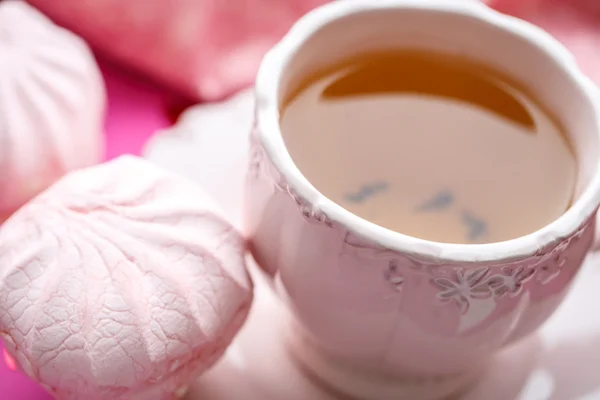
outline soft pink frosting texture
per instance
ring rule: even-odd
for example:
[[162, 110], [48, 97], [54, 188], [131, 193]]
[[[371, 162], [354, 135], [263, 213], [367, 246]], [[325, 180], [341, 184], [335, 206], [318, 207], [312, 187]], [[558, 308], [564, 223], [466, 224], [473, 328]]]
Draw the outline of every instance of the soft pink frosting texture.
[[20, 369], [40, 383], [59, 400], [169, 400], [221, 356], [245, 320], [252, 298], [252, 284], [245, 267], [243, 239], [199, 186], [137, 157], [124, 156], [104, 164], [71, 173], [16, 212], [0, 229], [0, 336]]
[[0, 221], [68, 171], [97, 163], [102, 158], [105, 99], [104, 85], [93, 55], [83, 40], [68, 31], [58, 27], [34, 8], [23, 2], [11, 0], [0, 2]]
[[140, 70], [145, 72], [196, 99], [214, 100], [225, 96], [253, 82], [260, 61], [267, 50], [274, 45], [300, 16], [328, 0], [59, 0], [27, 0], [58, 22], [80, 34], [101, 51]]

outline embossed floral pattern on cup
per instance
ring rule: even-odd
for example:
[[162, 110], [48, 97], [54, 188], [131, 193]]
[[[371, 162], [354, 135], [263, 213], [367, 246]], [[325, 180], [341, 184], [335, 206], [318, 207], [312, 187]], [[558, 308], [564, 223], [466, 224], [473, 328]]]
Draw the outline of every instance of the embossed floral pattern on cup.
[[458, 270], [454, 279], [444, 278], [439, 278], [433, 279], [433, 283], [441, 289], [435, 296], [444, 303], [453, 302], [458, 305], [462, 313], [467, 313], [472, 299], [483, 299], [491, 297], [492, 293], [488, 284], [486, 278], [490, 271], [490, 267], [483, 267], [471, 270]]
[[[434, 0], [426, 5], [417, 0], [346, 1], [330, 3], [326, 11], [309, 15], [267, 56], [257, 79], [257, 122], [252, 138], [253, 155], [252, 173], [248, 175], [245, 200], [246, 231], [253, 256], [268, 274], [277, 278], [277, 289], [293, 310], [304, 331], [330, 353], [357, 363], [376, 364], [388, 372], [406, 371], [418, 375], [445, 375], [464, 371], [506, 345], [534, 331], [560, 304], [591, 246], [595, 225], [595, 213], [600, 203], [600, 174], [592, 167], [597, 166], [600, 125], [595, 104], [596, 88], [582, 76], [571, 56], [550, 37], [523, 22], [506, 18], [478, 3]], [[577, 110], [574, 137], [578, 155], [586, 159], [580, 163], [582, 180], [577, 183], [576, 200], [563, 216], [539, 231], [511, 241], [475, 245], [453, 245], [422, 240], [391, 231], [352, 214], [318, 192], [292, 162], [279, 127], [279, 106], [291, 84], [315, 64], [384, 45], [401, 46], [406, 45], [430, 45], [471, 55], [514, 72], [514, 78], [532, 83], [536, 92], [552, 100], [558, 112], [567, 114]], [[551, 87], [564, 87], [559, 99]], [[446, 22], [432, 25], [432, 19]], [[510, 57], [517, 52], [523, 57]]]

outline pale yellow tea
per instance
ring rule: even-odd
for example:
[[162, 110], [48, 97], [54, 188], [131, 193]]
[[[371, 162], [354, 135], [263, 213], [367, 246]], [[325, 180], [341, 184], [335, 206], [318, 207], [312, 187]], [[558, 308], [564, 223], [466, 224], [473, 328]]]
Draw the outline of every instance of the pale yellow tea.
[[281, 126], [286, 144], [294, 161], [304, 175], [321, 193], [353, 213], [372, 222], [404, 234], [435, 241], [453, 243], [483, 243], [507, 240], [533, 232], [554, 220], [567, 210], [573, 198], [577, 169], [575, 156], [559, 122], [519, 85], [499, 72], [462, 58], [415, 51], [392, 51], [357, 56], [305, 80], [291, 94], [281, 108]]

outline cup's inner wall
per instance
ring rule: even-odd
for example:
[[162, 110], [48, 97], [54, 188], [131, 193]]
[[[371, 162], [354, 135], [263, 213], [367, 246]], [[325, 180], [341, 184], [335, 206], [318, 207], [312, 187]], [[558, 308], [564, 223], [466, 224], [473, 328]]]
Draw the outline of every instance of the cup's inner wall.
[[535, 43], [512, 32], [495, 26], [468, 15], [438, 10], [397, 9], [393, 10], [374, 10], [350, 15], [334, 21], [311, 35], [296, 52], [288, 63], [279, 83], [279, 107], [304, 78], [360, 53], [400, 48], [418, 49], [455, 54], [483, 63], [506, 74], [523, 85], [565, 128], [578, 160], [578, 174], [575, 192], [575, 200], [580, 196], [590, 182], [596, 170], [598, 155], [598, 139], [595, 134], [595, 117], [593, 107], [569, 74], [553, 57]]

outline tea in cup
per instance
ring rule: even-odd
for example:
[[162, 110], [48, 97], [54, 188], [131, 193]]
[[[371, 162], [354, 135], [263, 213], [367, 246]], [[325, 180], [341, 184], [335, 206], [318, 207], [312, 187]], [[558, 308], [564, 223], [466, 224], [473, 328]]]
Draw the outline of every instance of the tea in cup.
[[328, 385], [364, 400], [439, 398], [464, 386], [497, 351], [535, 331], [560, 305], [592, 244], [600, 193], [600, 113], [596, 86], [580, 72], [572, 55], [548, 34], [526, 22], [495, 12], [479, 2], [462, 0], [349, 0], [333, 2], [306, 15], [263, 60], [256, 84], [256, 122], [251, 138], [252, 151], [244, 204], [250, 251], [263, 270], [273, 278], [275, 288], [298, 321], [289, 341], [294, 356]]

